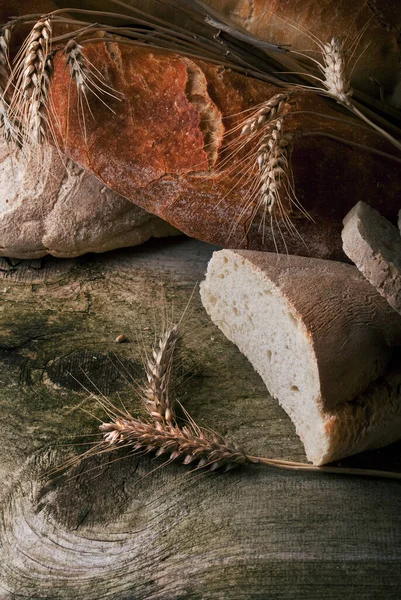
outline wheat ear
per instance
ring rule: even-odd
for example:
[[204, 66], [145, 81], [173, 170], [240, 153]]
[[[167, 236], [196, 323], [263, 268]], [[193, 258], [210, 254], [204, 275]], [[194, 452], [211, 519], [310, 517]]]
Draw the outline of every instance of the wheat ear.
[[51, 79], [54, 73], [53, 58], [53, 54], [49, 54], [44, 62], [42, 74], [37, 84], [37, 89], [35, 95], [35, 99], [30, 103], [28, 118], [28, 129], [31, 133], [34, 139], [38, 144], [42, 144], [46, 138], [47, 110], [47, 105]]
[[288, 155], [292, 139], [292, 135], [288, 133], [284, 133], [283, 126], [283, 118], [275, 120], [273, 128], [270, 132], [263, 137], [262, 142], [258, 149], [257, 161], [259, 169], [260, 179], [260, 204], [271, 214], [279, 197], [283, 179], [288, 179]]
[[11, 38], [11, 28], [6, 27], [1, 31], [0, 38], [0, 92], [2, 95], [4, 94], [9, 77], [10, 73], [9, 64], [9, 50]]
[[84, 94], [88, 91], [87, 83], [89, 76], [89, 69], [85, 55], [84, 55], [82, 46], [74, 39], [69, 40], [64, 49], [64, 53], [66, 57], [66, 63], [70, 69], [71, 77], [73, 81], [75, 81], [78, 91]]
[[47, 120], [47, 104], [51, 78], [53, 74], [53, 53], [51, 53], [51, 45], [52, 29], [50, 20], [46, 17], [39, 20], [34, 26], [28, 38], [18, 65], [15, 71], [19, 76], [16, 84], [12, 106], [17, 105], [28, 134], [33, 140], [39, 144], [43, 142], [46, 134], [45, 127]]
[[337, 38], [333, 38], [328, 44], [324, 44], [323, 49], [323, 59], [324, 63], [321, 67], [324, 78], [323, 82], [329, 95], [336, 99], [340, 102], [348, 105], [353, 92], [350, 82], [350, 78], [347, 72], [347, 64], [344, 47], [344, 42]]
[[399, 150], [401, 150], [401, 142], [395, 138], [389, 133], [372, 121], [356, 107], [352, 101], [352, 97], [353, 91], [350, 84], [350, 77], [348, 73], [344, 44], [342, 41], [336, 38], [332, 38], [331, 42], [322, 46], [323, 61], [323, 65], [318, 65], [324, 76], [323, 80], [319, 79], [325, 88], [328, 95], [344, 106], [354, 114], [382, 135], [389, 141]]
[[151, 355], [146, 364], [146, 372], [147, 384], [143, 391], [143, 402], [146, 409], [155, 422], [172, 424], [175, 418], [174, 403], [170, 397], [169, 392], [169, 387], [172, 369], [174, 351], [179, 337], [179, 329], [176, 324], [161, 337], [157, 346], [153, 348]]
[[21, 149], [23, 141], [22, 127], [21, 123], [10, 115], [10, 110], [8, 102], [6, 98], [7, 88], [11, 72], [9, 60], [9, 52], [12, 30], [12, 26], [2, 28], [0, 36], [0, 124], [3, 137], [7, 144], [14, 144]]
[[262, 104], [260, 108], [242, 122], [241, 136], [255, 132], [266, 126], [281, 115], [283, 114], [284, 110], [290, 99], [291, 95], [289, 94], [276, 94], [270, 99]]
[[228, 470], [246, 462], [247, 458], [243, 451], [238, 448], [233, 444], [229, 444], [223, 437], [216, 433], [206, 433], [189, 424], [180, 428], [176, 425], [169, 425], [159, 422], [151, 423], [145, 419], [116, 417], [113, 421], [101, 424], [100, 429], [104, 435], [104, 445], [113, 447], [128, 446], [135, 452], [155, 452], [156, 456], [169, 455], [168, 461], [180, 459], [185, 465], [192, 464], [198, 468], [209, 468], [215, 470], [224, 467]]

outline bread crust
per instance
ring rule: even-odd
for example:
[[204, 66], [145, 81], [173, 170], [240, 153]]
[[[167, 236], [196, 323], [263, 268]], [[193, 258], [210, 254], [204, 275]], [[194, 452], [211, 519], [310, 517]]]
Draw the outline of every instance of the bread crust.
[[104, 187], [99, 180], [59, 154], [50, 144], [42, 146], [40, 155], [36, 158], [32, 156], [29, 161], [16, 149], [12, 153], [6, 143], [0, 140], [0, 255], [15, 258], [38, 258], [49, 254], [60, 257], [74, 257], [90, 252], [104, 252], [118, 248], [138, 245], [153, 237], [161, 237], [179, 234], [172, 226], [153, 215], [147, 213], [116, 193]]
[[[313, 221], [294, 208], [291, 218], [299, 234], [291, 236], [281, 223], [284, 241], [276, 225], [272, 230], [269, 221], [264, 231], [260, 227], [262, 215], [258, 214], [251, 226], [254, 204], [244, 210], [250, 188], [241, 179], [241, 154], [226, 168], [222, 168], [225, 158], [222, 133], [237, 125], [242, 117], [238, 114], [284, 91], [276, 86], [200, 61], [190, 61], [167, 52], [100, 42], [85, 46], [88, 58], [104, 75], [108, 84], [121, 93], [121, 101], [105, 96], [115, 115], [98, 100], [90, 98], [94, 118], [86, 114], [87, 142], [82, 135], [82, 119], [78, 115], [74, 87], [70, 83], [63, 56], [58, 55], [52, 90], [54, 109], [61, 126], [59, 142], [67, 154], [113, 189], [148, 211], [158, 215], [189, 235], [221, 246], [281, 251], [309, 256], [344, 259], [340, 240], [341, 220], [358, 198], [367, 199], [395, 222], [401, 182], [393, 177], [394, 165], [392, 161], [326, 137], [301, 137], [305, 133], [327, 134], [393, 154], [393, 148], [377, 134], [339, 112], [336, 104], [309, 92], [293, 90], [293, 109], [285, 121], [285, 129], [294, 136], [291, 164], [297, 198]], [[196, 102], [191, 72], [195, 71], [203, 89], [202, 99], [214, 113], [209, 121], [216, 149], [213, 155], [206, 144], [204, 115]], [[70, 92], [70, 103], [64, 102]]]

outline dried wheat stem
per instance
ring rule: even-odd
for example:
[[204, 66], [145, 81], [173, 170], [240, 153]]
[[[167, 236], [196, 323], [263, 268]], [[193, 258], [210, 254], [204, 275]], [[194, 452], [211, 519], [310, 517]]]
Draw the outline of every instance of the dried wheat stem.
[[157, 347], [153, 348], [152, 353], [146, 364], [146, 369], [147, 385], [143, 391], [145, 407], [154, 421], [162, 423], [172, 424], [175, 418], [173, 402], [169, 395], [169, 388], [172, 366], [173, 355], [179, 336], [179, 329], [177, 325], [173, 325], [161, 338]]
[[223, 467], [228, 470], [247, 461], [245, 453], [234, 445], [229, 443], [221, 436], [216, 433], [206, 433], [189, 425], [180, 428], [176, 425], [169, 425], [160, 422], [152, 423], [142, 419], [116, 417], [113, 421], [101, 424], [100, 429], [104, 434], [104, 445], [109, 448], [124, 446], [129, 446], [135, 452], [155, 452], [156, 456], [169, 455], [169, 461], [180, 459], [185, 464], [193, 464], [197, 468], [207, 467], [213, 470]]
[[288, 177], [288, 155], [292, 139], [292, 135], [283, 131], [283, 119], [279, 118], [274, 123], [273, 129], [269, 133], [263, 137], [262, 142], [258, 149], [257, 160], [260, 177], [260, 187], [261, 205], [271, 214], [279, 197], [282, 180]]
[[285, 108], [291, 96], [290, 94], [277, 94], [261, 105], [262, 106], [249, 117], [245, 120], [241, 131], [241, 135], [244, 135], [255, 132], [267, 125], [284, 113]]
[[371, 469], [338, 467], [330, 466], [317, 466], [305, 463], [266, 458], [246, 455], [247, 462], [264, 465], [279, 469], [326, 473], [341, 475], [359, 476], [401, 480], [401, 472], [395, 472]]

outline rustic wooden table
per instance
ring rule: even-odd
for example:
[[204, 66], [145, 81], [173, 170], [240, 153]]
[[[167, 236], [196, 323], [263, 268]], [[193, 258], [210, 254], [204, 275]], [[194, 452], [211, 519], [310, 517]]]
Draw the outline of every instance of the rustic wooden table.
[[[214, 249], [210, 246], [186, 239], [148, 243], [141, 248], [72, 260], [10, 261], [0, 259], [0, 473], [3, 483], [0, 492], [0, 599], [70, 600], [211, 599], [401, 599], [401, 487], [400, 482], [328, 475], [283, 472], [255, 466], [222, 475], [192, 473], [180, 464], [152, 470], [161, 462], [121, 452], [84, 461], [74, 470], [57, 478], [45, 476], [49, 469], [86, 447], [73, 445], [83, 441], [80, 435], [97, 433], [97, 420], [81, 408], [102, 417], [102, 411], [92, 393], [96, 388], [116, 403], [123, 402], [134, 411], [140, 410], [134, 383], [141, 377], [144, 348], [150, 348], [165, 312], [180, 316]], [[250, 453], [305, 461], [304, 451], [289, 419], [268, 394], [260, 378], [239, 351], [225, 339], [206, 316], [196, 291], [190, 306], [179, 354], [177, 395], [198, 423], [235, 438]], [[400, 444], [342, 462], [348, 464], [401, 470]], [[124, 332], [130, 342], [117, 345], [114, 338]]]

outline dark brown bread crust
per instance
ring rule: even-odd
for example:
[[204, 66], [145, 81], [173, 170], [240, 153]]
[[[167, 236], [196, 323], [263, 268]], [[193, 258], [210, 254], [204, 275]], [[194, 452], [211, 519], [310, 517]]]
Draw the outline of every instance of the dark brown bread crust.
[[[218, 171], [225, 152], [214, 155], [211, 145], [205, 148], [205, 140], [213, 139], [216, 146], [221, 149], [223, 129], [230, 129], [241, 117], [235, 115], [283, 91], [275, 86], [202, 62], [189, 61], [172, 54], [128, 46], [100, 42], [86, 45], [87, 56], [104, 75], [108, 84], [121, 93], [121, 101], [103, 95], [115, 114], [93, 97], [89, 97], [94, 118], [86, 113], [87, 143], [82, 135], [82, 120], [78, 117], [75, 88], [70, 82], [62, 53], [56, 60], [56, 71], [52, 89], [52, 101], [61, 126], [60, 143], [71, 157], [102, 180], [105, 184], [147, 210], [160, 216], [191, 236], [223, 246], [275, 250], [271, 227], [267, 225], [263, 241], [258, 215], [248, 233], [251, 209], [246, 212], [233, 232], [231, 227], [237, 220], [245, 201], [248, 188], [242, 185], [234, 170]], [[295, 209], [292, 219], [303, 239], [291, 236], [283, 228], [287, 249], [276, 228], [275, 234], [278, 250], [310, 256], [344, 259], [341, 244], [341, 220], [358, 199], [363, 199], [380, 210], [386, 217], [395, 223], [401, 189], [401, 182], [394, 174], [398, 167], [397, 163], [325, 137], [297, 137], [303, 133], [326, 133], [394, 154], [394, 149], [375, 132], [361, 127], [338, 111], [336, 104], [309, 92], [295, 90], [292, 114], [285, 120], [285, 128], [296, 136], [291, 161], [297, 197], [314, 221], [307, 220]], [[347, 123], [331, 120], [327, 117], [346, 118]], [[199, 98], [204, 106], [200, 109]]]

